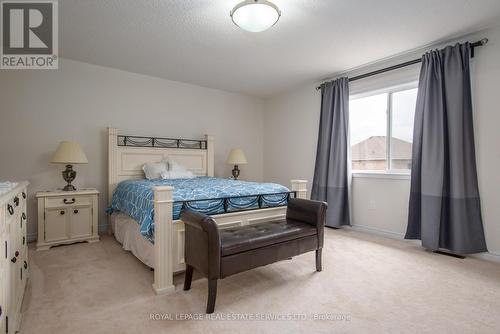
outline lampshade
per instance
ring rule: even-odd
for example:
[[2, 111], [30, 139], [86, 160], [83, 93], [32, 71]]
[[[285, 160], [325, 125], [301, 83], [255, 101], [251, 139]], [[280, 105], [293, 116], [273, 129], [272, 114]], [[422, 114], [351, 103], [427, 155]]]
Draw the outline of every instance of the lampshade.
[[233, 165], [246, 164], [247, 162], [246, 156], [245, 155], [242, 149], [238, 148], [236, 149], [232, 149], [229, 155], [226, 163], [229, 164]]
[[62, 141], [59, 145], [50, 163], [71, 164], [84, 164], [89, 163], [85, 155], [80, 146], [77, 142], [67, 141]]
[[252, 32], [260, 32], [266, 30], [274, 25], [279, 20], [281, 13], [277, 6], [269, 1], [265, 0], [245, 0], [234, 7], [230, 14], [233, 21], [236, 25], [245, 30]]

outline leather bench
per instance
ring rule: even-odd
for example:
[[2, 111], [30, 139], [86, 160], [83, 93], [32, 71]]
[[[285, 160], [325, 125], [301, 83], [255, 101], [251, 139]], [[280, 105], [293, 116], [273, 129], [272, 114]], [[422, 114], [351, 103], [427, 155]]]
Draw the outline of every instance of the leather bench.
[[316, 271], [322, 271], [321, 252], [323, 245], [325, 217], [327, 204], [323, 202], [293, 198], [289, 200], [285, 219], [223, 229], [219, 229], [217, 224], [211, 217], [189, 210], [184, 210], [181, 214], [181, 219], [185, 225], [185, 256], [186, 270], [184, 286], [184, 290], [189, 290], [191, 285], [193, 268], [208, 278], [208, 290], [207, 313], [214, 313], [217, 288], [217, 280], [251, 269], [269, 264], [311, 251], [316, 251]]

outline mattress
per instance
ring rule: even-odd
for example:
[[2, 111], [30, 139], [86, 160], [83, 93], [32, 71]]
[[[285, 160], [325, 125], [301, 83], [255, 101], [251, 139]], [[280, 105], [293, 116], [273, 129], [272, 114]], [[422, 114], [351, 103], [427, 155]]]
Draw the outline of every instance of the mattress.
[[140, 233], [150, 241], [154, 243], [154, 186], [173, 186], [173, 220], [179, 219], [180, 213], [183, 207], [209, 215], [259, 208], [273, 207], [287, 205], [289, 189], [281, 185], [272, 183], [260, 183], [210, 177], [195, 177], [197, 178], [183, 179], [129, 180], [119, 183], [113, 195], [109, 212], [119, 211], [125, 213], [136, 221], [140, 226]]

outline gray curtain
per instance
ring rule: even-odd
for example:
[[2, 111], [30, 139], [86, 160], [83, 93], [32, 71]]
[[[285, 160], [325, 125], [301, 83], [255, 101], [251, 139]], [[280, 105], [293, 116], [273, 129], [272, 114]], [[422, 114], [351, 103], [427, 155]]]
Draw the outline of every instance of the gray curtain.
[[341, 78], [321, 85], [321, 110], [315, 169], [311, 195], [312, 199], [328, 202], [327, 218], [326, 225], [332, 227], [339, 227], [343, 225], [350, 225], [349, 210], [348, 179], [348, 121], [349, 93], [348, 78]]
[[422, 239], [422, 246], [431, 250], [446, 249], [454, 253], [463, 254], [487, 251], [484, 235], [480, 205], [475, 155], [469, 62], [470, 44], [466, 43], [447, 47], [442, 50], [431, 51], [423, 56], [419, 84], [414, 126], [411, 180], [411, 187], [408, 224], [405, 239]]

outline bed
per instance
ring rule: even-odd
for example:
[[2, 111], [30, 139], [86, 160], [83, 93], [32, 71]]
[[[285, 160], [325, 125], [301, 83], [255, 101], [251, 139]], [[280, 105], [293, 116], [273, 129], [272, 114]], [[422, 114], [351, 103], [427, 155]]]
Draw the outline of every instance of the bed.
[[114, 192], [108, 211], [111, 215], [111, 226], [116, 239], [122, 244], [124, 249], [131, 251], [137, 258], [150, 267], [154, 266], [153, 254], [154, 234], [154, 187], [161, 186], [173, 186], [173, 205], [172, 220], [178, 220], [182, 209], [186, 208], [210, 215], [283, 206], [287, 205], [288, 199], [295, 194], [284, 186], [273, 183], [261, 183], [219, 178], [201, 176], [193, 178], [141, 180], [129, 180], [120, 182]]
[[[202, 139], [179, 139], [123, 135], [116, 129], [108, 127], [108, 195], [110, 218], [109, 222], [116, 239], [144, 263], [154, 269], [153, 291], [158, 294], [174, 292], [173, 274], [184, 270], [184, 224], [179, 218], [180, 211], [185, 207], [213, 216], [220, 228], [257, 223], [262, 221], [282, 218], [285, 214], [287, 201], [291, 196], [306, 198], [306, 180], [291, 180], [291, 190], [279, 184], [238, 181], [214, 177], [214, 140], [212, 136], [206, 136]], [[142, 165], [149, 162], [157, 162], [165, 159], [174, 160], [185, 167], [198, 177], [190, 179], [144, 180]]]

